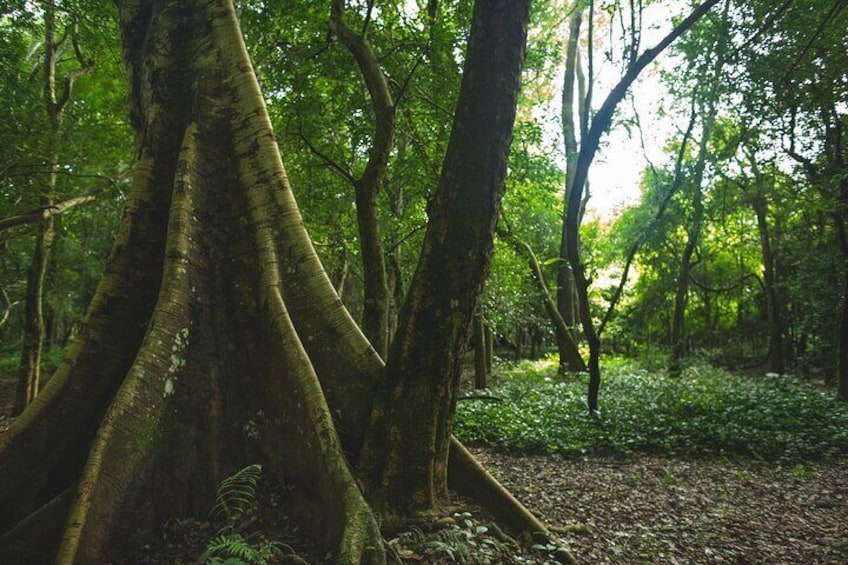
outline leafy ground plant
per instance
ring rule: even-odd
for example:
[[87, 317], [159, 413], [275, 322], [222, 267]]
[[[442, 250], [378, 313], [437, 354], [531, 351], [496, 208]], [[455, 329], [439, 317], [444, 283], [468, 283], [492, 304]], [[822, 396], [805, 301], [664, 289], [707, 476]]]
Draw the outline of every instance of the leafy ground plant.
[[601, 415], [594, 417], [587, 413], [585, 402], [586, 383], [581, 379], [563, 381], [557, 378], [553, 362], [548, 369], [538, 362], [526, 370], [521, 365], [509, 369], [487, 395], [502, 400], [494, 403], [490, 398], [463, 401], [459, 405], [455, 432], [462, 440], [521, 452], [570, 454], [599, 453], [626, 454], [636, 451], [675, 454], [723, 454], [742, 455], [765, 460], [787, 461], [827, 458], [848, 453], [848, 409], [829, 394], [790, 376], [769, 374], [759, 377], [740, 377], [706, 365], [691, 366], [681, 378], [672, 379], [660, 374], [652, 374], [632, 364], [613, 363], [607, 368], [602, 395]]
[[574, 563], [574, 559], [569, 550], [554, 538], [539, 540], [535, 543], [528, 539], [521, 541], [512, 538], [506, 534], [494, 523], [481, 521], [481, 517], [467, 511], [461, 511], [439, 518], [412, 525], [387, 542], [391, 555], [397, 563], [454, 563], [466, 565], [515, 565], [519, 564], [550, 565], [561, 563]]

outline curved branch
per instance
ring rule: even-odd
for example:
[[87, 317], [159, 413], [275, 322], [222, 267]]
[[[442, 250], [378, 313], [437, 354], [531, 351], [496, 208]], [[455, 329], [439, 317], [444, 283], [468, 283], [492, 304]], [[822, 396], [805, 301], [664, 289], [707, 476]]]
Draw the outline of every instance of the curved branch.
[[352, 186], [357, 186], [357, 179], [344, 167], [318, 149], [309, 139], [304, 132], [301, 125], [298, 129], [298, 135], [312, 153], [321, 159], [324, 163], [327, 166], [342, 179]]
[[2, 231], [21, 225], [39, 222], [61, 214], [74, 207], [91, 202], [96, 200], [96, 196], [92, 194], [73, 198], [57, 203], [51, 205], [38, 208], [25, 213], [0, 219], [0, 231]]
[[0, 317], [0, 328], [8, 321], [11, 311], [13, 307], [20, 303], [20, 301], [11, 302], [4, 288], [0, 286], [0, 293], [6, 305], [2, 317]]

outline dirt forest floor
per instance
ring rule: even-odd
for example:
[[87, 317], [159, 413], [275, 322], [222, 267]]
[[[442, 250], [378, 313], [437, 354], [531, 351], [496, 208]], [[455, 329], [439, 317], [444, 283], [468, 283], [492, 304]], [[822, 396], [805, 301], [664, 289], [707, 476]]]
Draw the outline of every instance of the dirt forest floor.
[[[544, 456], [517, 456], [477, 447], [474, 452], [514, 494], [551, 526], [571, 528], [562, 539], [579, 564], [779, 564], [796, 565], [819, 564], [848, 564], [848, 460], [782, 465], [743, 460], [705, 459], [687, 460], [654, 455], [634, 455], [628, 458], [588, 457], [578, 460]], [[11, 406], [10, 381], [3, 378], [0, 389], [0, 434], [8, 427]]]
[[745, 564], [848, 564], [848, 460], [780, 466], [758, 462], [703, 459], [689, 461], [659, 456], [636, 455], [623, 459], [592, 457], [574, 461], [542, 456], [515, 456], [477, 448], [476, 454], [511, 491], [549, 524], [556, 526], [579, 524], [587, 526], [565, 536], [565, 541], [578, 563], [595, 564], [702, 564], [722, 563]]

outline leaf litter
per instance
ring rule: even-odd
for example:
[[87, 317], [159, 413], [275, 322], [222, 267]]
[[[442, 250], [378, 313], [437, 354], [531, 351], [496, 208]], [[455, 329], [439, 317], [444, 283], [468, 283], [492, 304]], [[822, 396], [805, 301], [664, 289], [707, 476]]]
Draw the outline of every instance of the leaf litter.
[[687, 459], [645, 454], [618, 457], [588, 456], [580, 459], [543, 455], [517, 455], [477, 447], [475, 454], [520, 500], [555, 530], [565, 530], [565, 544], [579, 563], [606, 564], [703, 564], [722, 563], [747, 564], [848, 564], [848, 458], [783, 465], [747, 459], [707, 458]]

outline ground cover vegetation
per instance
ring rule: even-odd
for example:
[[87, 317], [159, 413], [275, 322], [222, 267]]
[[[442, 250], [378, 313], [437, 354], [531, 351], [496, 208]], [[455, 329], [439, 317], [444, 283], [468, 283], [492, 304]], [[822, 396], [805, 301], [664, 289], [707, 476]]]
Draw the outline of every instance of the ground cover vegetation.
[[678, 379], [610, 359], [604, 391], [604, 411], [593, 416], [585, 411], [585, 379], [559, 380], [553, 359], [522, 362], [506, 370], [491, 389], [475, 393], [459, 403], [455, 432], [464, 441], [521, 453], [579, 456], [591, 453], [623, 456], [638, 452], [700, 457], [713, 456], [741, 456], [758, 460], [784, 463], [841, 457], [848, 453], [848, 408], [825, 392], [794, 377], [770, 373], [754, 377], [734, 375], [702, 363], [688, 366]]
[[[0, 345], [0, 563], [89, 563], [135, 555], [165, 562], [202, 557], [212, 562], [323, 561], [361, 563], [407, 561], [557, 562], [583, 551], [593, 559], [691, 560], [680, 537], [637, 548], [566, 541], [593, 517], [564, 510], [572, 503], [550, 493], [539, 499], [507, 471], [523, 456], [580, 468], [632, 456], [637, 474], [667, 457], [704, 466], [756, 462], [825, 478], [844, 461], [848, 415], [848, 201], [846, 2], [705, 0], [699, 3], [594, 1], [293, 1], [10, 0], [0, 3]], [[626, 170], [638, 192], [613, 213], [596, 207], [608, 179], [592, 175], [604, 164]], [[844, 546], [831, 551], [763, 553], [774, 560], [840, 561]], [[826, 514], [816, 532], [799, 527], [796, 535], [829, 538], [840, 516]], [[744, 544], [713, 555], [733, 560], [759, 549]], [[612, 531], [623, 514], [611, 512], [594, 526]], [[591, 492], [615, 474], [569, 486]], [[228, 489], [240, 503], [224, 509], [221, 494]], [[840, 486], [819, 497], [837, 501]], [[671, 501], [662, 519], [674, 520]]]

